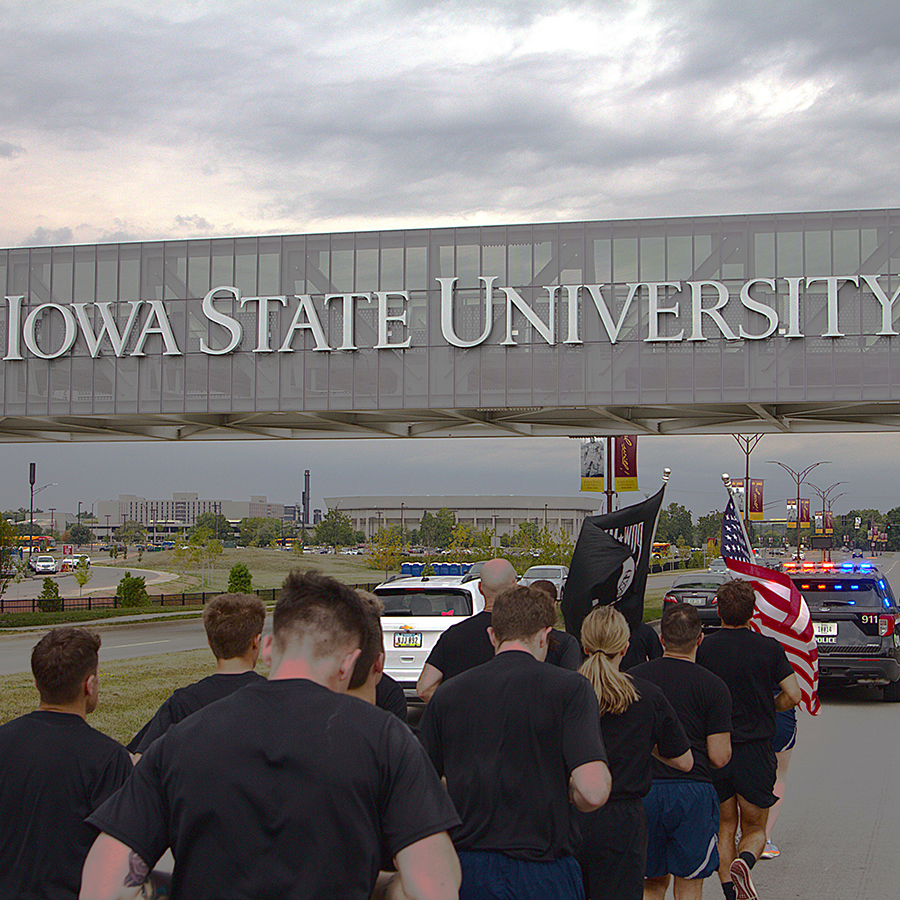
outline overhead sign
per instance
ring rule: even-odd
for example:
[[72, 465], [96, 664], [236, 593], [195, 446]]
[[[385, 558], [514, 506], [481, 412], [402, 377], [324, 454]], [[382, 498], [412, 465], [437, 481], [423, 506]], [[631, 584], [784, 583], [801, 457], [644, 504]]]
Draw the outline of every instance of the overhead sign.
[[[845, 336], [840, 327], [840, 289], [848, 284], [857, 291], [863, 321], [880, 314], [881, 327], [871, 336], [898, 336], [892, 318], [900, 287], [889, 297], [877, 274], [865, 275], [752, 278], [735, 290], [716, 280], [627, 282], [623, 284], [561, 284], [536, 288], [544, 315], [516, 287], [496, 285], [497, 276], [478, 276], [481, 333], [470, 339], [459, 336], [456, 323], [459, 302], [456, 277], [437, 277], [441, 292], [436, 310], [441, 338], [448, 345], [466, 350], [486, 343], [497, 327], [503, 329], [502, 347], [519, 344], [517, 321], [530, 324], [536, 343], [582, 345], [588, 318], [599, 324], [601, 339], [616, 345], [627, 319], [636, 312], [645, 326], [643, 343], [705, 342], [714, 338], [729, 341], [761, 341], [777, 335], [789, 339], [804, 339], [801, 310], [804, 297], [811, 290], [826, 296], [826, 329], [814, 336], [833, 340]], [[399, 350], [415, 347], [410, 332], [410, 290], [387, 290], [313, 294], [248, 296], [231, 284], [210, 289], [201, 304], [211, 338], [201, 337], [199, 350], [215, 357], [242, 351], [257, 353], [295, 353], [299, 336], [308, 332], [314, 342], [313, 351]], [[164, 357], [185, 355], [171, 322], [166, 300], [152, 299], [63, 303], [26, 301], [26, 294], [6, 295], [6, 339], [4, 362], [19, 362], [29, 354], [47, 361], [68, 355], [80, 335], [93, 358], [102, 353], [142, 357], [151, 338], [161, 340]], [[361, 309], [374, 311], [374, 340], [360, 341], [357, 326]], [[271, 334], [270, 312], [279, 307], [287, 310], [289, 321], [280, 333]], [[330, 309], [340, 312], [340, 339], [329, 339], [325, 326]], [[740, 305], [747, 321], [735, 330], [724, 318], [727, 307]], [[247, 307], [256, 311], [256, 332], [249, 337], [237, 312]], [[786, 309], [783, 314], [767, 302], [764, 289], [786, 293]], [[46, 321], [55, 319], [53, 328], [42, 327]], [[624, 294], [620, 305], [612, 298]], [[503, 310], [495, 322], [495, 308]], [[44, 337], [52, 330], [52, 342]]]

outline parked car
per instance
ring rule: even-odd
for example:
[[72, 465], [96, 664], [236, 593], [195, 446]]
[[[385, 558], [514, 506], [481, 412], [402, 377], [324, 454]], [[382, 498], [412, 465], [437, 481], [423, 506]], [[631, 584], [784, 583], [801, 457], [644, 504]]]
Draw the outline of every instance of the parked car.
[[536, 581], [543, 580], [550, 581], [557, 587], [558, 599], [562, 598], [564, 587], [569, 571], [567, 566], [555, 565], [530, 566], [519, 580], [519, 584], [527, 586]]
[[81, 559], [85, 559], [89, 568], [91, 564], [91, 558], [85, 554], [80, 554], [62, 558], [60, 569], [62, 571], [71, 571], [75, 569]]
[[461, 576], [439, 576], [435, 577], [400, 577], [380, 585], [373, 591], [385, 605], [381, 620], [385, 646], [385, 672], [399, 682], [408, 698], [416, 698], [415, 686], [427, 658], [441, 634], [451, 626], [484, 609], [484, 600], [476, 579], [464, 583]]
[[664, 605], [682, 602], [697, 608], [704, 632], [721, 627], [716, 598], [716, 593], [719, 587], [731, 579], [730, 574], [697, 571], [690, 574], [685, 574], [677, 577], [663, 598]]
[[47, 555], [39, 555], [30, 557], [28, 563], [28, 567], [36, 574], [54, 574], [58, 572], [58, 562], [54, 557]]
[[719, 557], [711, 561], [708, 567], [708, 571], [712, 574], [724, 574], [728, 572], [727, 567], [723, 558]]

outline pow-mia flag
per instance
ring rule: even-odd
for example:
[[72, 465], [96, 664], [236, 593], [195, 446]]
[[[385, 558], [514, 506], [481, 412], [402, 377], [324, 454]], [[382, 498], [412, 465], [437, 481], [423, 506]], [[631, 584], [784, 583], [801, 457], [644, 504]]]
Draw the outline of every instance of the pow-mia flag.
[[632, 630], [642, 621], [646, 583], [649, 572], [652, 542], [665, 490], [665, 484], [658, 493], [644, 502], [610, 513], [586, 518], [580, 532], [573, 555], [561, 605], [567, 632], [580, 639], [581, 623], [594, 606], [614, 604], [625, 616]]

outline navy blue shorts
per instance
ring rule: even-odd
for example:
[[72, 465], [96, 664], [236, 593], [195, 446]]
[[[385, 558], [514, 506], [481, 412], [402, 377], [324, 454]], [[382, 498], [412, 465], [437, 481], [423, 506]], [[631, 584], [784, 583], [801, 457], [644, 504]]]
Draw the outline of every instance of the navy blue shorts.
[[686, 879], [700, 879], [708, 877], [717, 870], [719, 862], [717, 842], [720, 819], [720, 806], [717, 794], [711, 783], [678, 779], [654, 780], [650, 791], [643, 801], [647, 817], [648, 841], [646, 877], [651, 878], [673, 875]]
[[793, 748], [795, 744], [797, 733], [796, 711], [793, 709], [786, 711], [776, 711], [776, 733], [772, 740], [772, 745], [773, 749], [776, 753], [785, 751]]
[[462, 882], [458, 900], [584, 900], [582, 873], [574, 857], [564, 856], [552, 861], [536, 861], [516, 859], [501, 852], [459, 850], [458, 854], [462, 871]]

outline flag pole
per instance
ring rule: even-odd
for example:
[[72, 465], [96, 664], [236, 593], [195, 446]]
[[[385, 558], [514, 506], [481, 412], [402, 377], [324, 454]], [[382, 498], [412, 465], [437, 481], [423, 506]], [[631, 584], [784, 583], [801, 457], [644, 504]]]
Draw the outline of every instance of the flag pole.
[[[751, 560], [754, 560], [754, 556], [751, 542], [748, 534], [746, 528], [741, 511], [737, 509], [737, 505], [734, 506], [741, 529]], [[732, 500], [734, 495], [731, 479], [728, 473], [723, 473], [721, 477], [726, 490]]]

